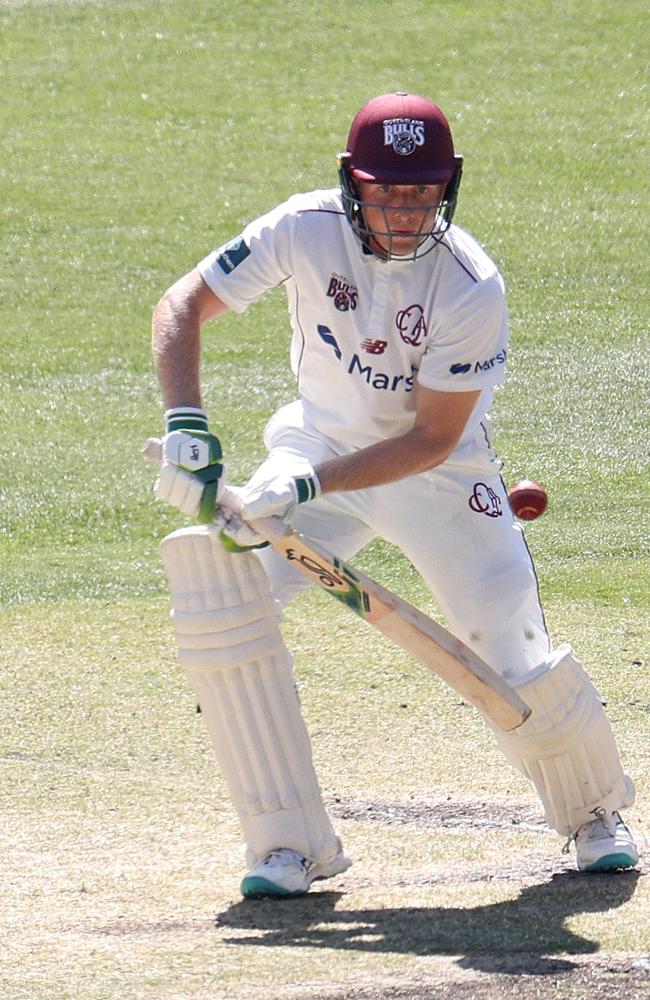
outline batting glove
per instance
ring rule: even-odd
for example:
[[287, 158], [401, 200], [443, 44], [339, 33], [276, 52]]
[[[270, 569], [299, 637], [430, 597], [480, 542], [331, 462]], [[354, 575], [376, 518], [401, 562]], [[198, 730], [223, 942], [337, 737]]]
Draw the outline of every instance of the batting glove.
[[250, 525], [242, 521], [239, 511], [241, 506], [241, 495], [244, 488], [225, 484], [219, 495], [219, 509], [216, 521], [221, 529], [220, 539], [222, 543], [227, 550], [235, 552], [244, 551], [268, 546], [269, 542]]
[[316, 473], [312, 470], [308, 475], [296, 477], [281, 475], [253, 486], [247, 485], [240, 492], [240, 516], [243, 521], [253, 521], [257, 519], [275, 516], [285, 520], [290, 518], [297, 505], [315, 499], [321, 495], [321, 486]]
[[189, 517], [195, 517], [202, 523], [212, 522], [224, 474], [221, 445], [217, 437], [208, 431], [207, 416], [201, 408], [181, 407], [168, 410], [165, 415], [166, 432], [162, 442], [162, 466], [154, 487], [154, 495], [180, 510]]

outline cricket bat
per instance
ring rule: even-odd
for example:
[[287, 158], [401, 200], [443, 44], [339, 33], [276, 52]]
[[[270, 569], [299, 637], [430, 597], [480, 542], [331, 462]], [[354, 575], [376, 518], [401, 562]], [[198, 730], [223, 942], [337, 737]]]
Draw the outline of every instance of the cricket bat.
[[[531, 709], [505, 680], [462, 641], [442, 626], [359, 570], [349, 565], [305, 538], [280, 519], [272, 517], [251, 522], [251, 527], [272, 546], [275, 551], [318, 585], [425, 665], [466, 700], [482, 712], [504, 731], [516, 729], [531, 715]], [[145, 457], [160, 462], [160, 441], [150, 438], [143, 450]]]
[[254, 530], [266, 538], [277, 553], [364, 620], [376, 628], [434, 672], [465, 699], [487, 715], [501, 730], [510, 731], [521, 725], [531, 715], [531, 710], [508, 683], [463, 642], [442, 626], [362, 572], [337, 558], [296, 532], [278, 518], [269, 518], [251, 523]]

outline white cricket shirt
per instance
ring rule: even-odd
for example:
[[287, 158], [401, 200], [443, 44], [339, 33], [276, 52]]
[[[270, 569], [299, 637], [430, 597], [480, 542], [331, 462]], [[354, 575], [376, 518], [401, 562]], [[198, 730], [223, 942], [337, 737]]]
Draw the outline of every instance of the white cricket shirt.
[[483, 390], [456, 450], [476, 435], [492, 399], [493, 389], [504, 377], [508, 328], [503, 282], [495, 265], [472, 237], [452, 224], [439, 245], [417, 261], [386, 261], [365, 252], [345, 217], [338, 188], [296, 195], [247, 226], [239, 238], [213, 252], [197, 265], [206, 283], [229, 308], [240, 313], [269, 289], [284, 284], [292, 324], [291, 363], [298, 384], [305, 421], [348, 451], [409, 430], [415, 414], [414, 384], [445, 392]]

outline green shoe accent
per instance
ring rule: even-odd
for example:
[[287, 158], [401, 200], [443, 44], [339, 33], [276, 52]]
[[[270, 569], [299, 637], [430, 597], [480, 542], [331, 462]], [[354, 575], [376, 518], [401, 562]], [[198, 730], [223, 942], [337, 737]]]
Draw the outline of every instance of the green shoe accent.
[[606, 855], [582, 870], [587, 872], [599, 872], [610, 871], [633, 868], [637, 863], [635, 859], [627, 853], [622, 852], [620, 853], [614, 853]]
[[262, 877], [256, 876], [246, 876], [242, 881], [240, 888], [242, 895], [246, 898], [281, 897], [298, 897], [306, 894], [306, 890], [302, 890], [291, 892], [284, 889]]

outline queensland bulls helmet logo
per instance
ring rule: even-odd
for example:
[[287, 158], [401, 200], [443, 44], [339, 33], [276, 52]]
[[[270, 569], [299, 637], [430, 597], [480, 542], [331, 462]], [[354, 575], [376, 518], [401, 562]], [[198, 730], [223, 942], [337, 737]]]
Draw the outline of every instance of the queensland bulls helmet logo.
[[403, 156], [410, 156], [417, 148], [425, 143], [425, 124], [423, 120], [407, 118], [394, 118], [383, 120], [384, 145], [391, 145], [395, 152]]

